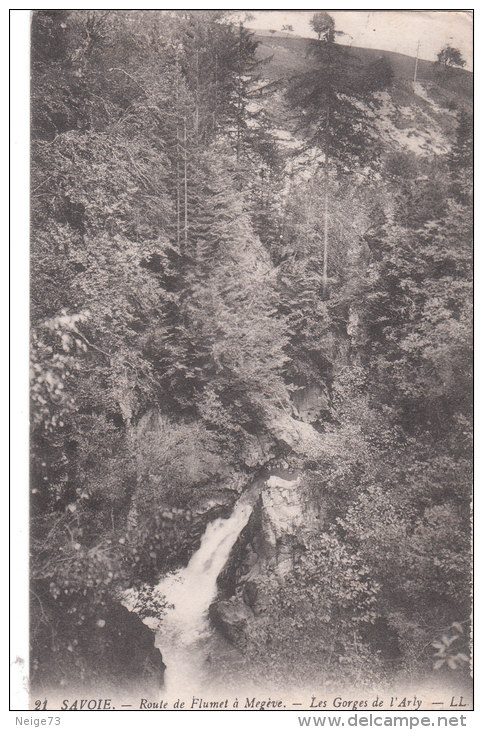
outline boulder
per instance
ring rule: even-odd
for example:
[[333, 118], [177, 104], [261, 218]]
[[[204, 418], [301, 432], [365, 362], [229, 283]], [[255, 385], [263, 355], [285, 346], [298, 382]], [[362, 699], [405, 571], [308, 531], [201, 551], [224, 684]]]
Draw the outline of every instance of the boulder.
[[273, 408], [268, 415], [267, 421], [267, 425], [276, 440], [286, 449], [288, 448], [293, 454], [311, 458], [319, 458], [327, 451], [327, 443], [325, 435], [320, 433], [309, 423], [295, 418], [285, 411]]
[[244, 647], [247, 642], [247, 633], [248, 625], [253, 616], [251, 611], [243, 600], [239, 597], [234, 597], [228, 600], [220, 600], [216, 601], [210, 606], [209, 613], [210, 618], [215, 628], [219, 630], [221, 634], [233, 644], [238, 647]]
[[161, 653], [155, 646], [155, 633], [145, 625], [138, 615], [131, 612], [123, 605], [113, 603], [97, 618], [90, 634], [90, 654], [99, 658], [95, 661], [106, 667], [106, 675], [116, 679], [120, 684], [126, 683], [130, 685], [134, 682], [138, 682], [155, 687], [163, 688], [165, 666]]
[[[57, 634], [64, 640], [67, 650], [62, 660], [58, 661], [59, 654], [46, 654], [47, 660], [39, 666], [35, 667], [31, 677], [31, 688], [38, 692], [41, 686], [62, 687], [66, 690], [78, 694], [80, 690], [93, 693], [100, 687], [109, 692], [122, 689], [134, 694], [138, 691], [157, 691], [163, 687], [165, 667], [161, 653], [155, 646], [155, 633], [142, 622], [141, 618], [116, 601], [108, 600], [97, 606], [80, 626], [76, 615], [64, 612], [54, 617]], [[51, 641], [50, 628], [46, 622], [45, 644]]]

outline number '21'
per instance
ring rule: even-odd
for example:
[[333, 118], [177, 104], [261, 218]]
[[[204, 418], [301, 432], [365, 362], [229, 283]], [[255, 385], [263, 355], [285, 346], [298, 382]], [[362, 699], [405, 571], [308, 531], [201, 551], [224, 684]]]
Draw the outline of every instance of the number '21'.
[[[34, 705], [34, 709], [37, 710], [47, 710], [47, 699], [44, 699], [44, 701], [38, 700], [35, 701]], [[53, 724], [54, 719], [55, 720], [54, 725], [60, 725], [60, 717], [49, 717], [48, 720], [49, 720], [48, 725], [49, 725]]]

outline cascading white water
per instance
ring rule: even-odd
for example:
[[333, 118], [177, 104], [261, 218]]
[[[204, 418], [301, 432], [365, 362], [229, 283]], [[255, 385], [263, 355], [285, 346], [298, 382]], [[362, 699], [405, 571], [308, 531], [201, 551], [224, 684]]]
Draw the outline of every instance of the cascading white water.
[[226, 519], [218, 519], [209, 524], [201, 540], [200, 548], [192, 557], [187, 566], [163, 578], [156, 588], [156, 592], [165, 596], [170, 608], [168, 608], [156, 637], [156, 645], [161, 650], [166, 667], [165, 684], [167, 695], [179, 694], [187, 690], [193, 690], [200, 686], [203, 673], [202, 665], [206, 657], [206, 650], [204, 646], [210, 635], [208, 617], [208, 610], [217, 593], [216, 581], [229, 556], [231, 550], [243, 528], [247, 523], [253, 507], [248, 501], [242, 499], [238, 503], [230, 517]]

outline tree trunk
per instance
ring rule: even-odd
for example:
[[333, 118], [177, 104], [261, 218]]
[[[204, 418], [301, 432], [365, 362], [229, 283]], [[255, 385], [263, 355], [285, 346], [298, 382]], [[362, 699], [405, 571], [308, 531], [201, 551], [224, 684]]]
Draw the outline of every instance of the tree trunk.
[[242, 25], [240, 22], [239, 27], [238, 61], [237, 71], [238, 70], [237, 108], [236, 129], [236, 161], [238, 166], [240, 157], [241, 145], [241, 108], [242, 82], [241, 55], [242, 29]]
[[198, 143], [199, 131], [199, 48], [196, 48], [196, 75], [195, 98], [195, 113], [194, 128], [195, 138]]
[[215, 82], [214, 86], [215, 94], [215, 98], [213, 114], [213, 134], [216, 134], [217, 124], [218, 99], [218, 55], [219, 54], [215, 53]]
[[328, 253], [328, 190], [329, 184], [328, 163], [327, 154], [325, 154], [324, 169], [324, 228], [323, 251], [323, 285], [322, 290], [324, 298], [326, 296], [327, 288]]
[[179, 134], [179, 127], [177, 123], [176, 132], [176, 206], [177, 228], [177, 244], [179, 249], [180, 239], [180, 157]]
[[179, 116], [179, 72], [178, 49], [176, 49], [176, 55], [175, 76], [176, 80], [175, 89], [176, 111], [176, 207], [177, 229], [177, 245], [179, 250], [180, 240], [180, 207], [181, 203], [180, 186], [180, 139]]
[[323, 281], [322, 288], [323, 297], [325, 298], [327, 294], [328, 264], [328, 249], [329, 243], [328, 238], [329, 216], [329, 205], [328, 201], [329, 193], [329, 139], [330, 117], [330, 106], [327, 104], [326, 112], [324, 150], [324, 231], [323, 254], [323, 273], [322, 277]]
[[185, 249], [187, 248], [188, 240], [188, 193], [187, 170], [187, 136], [186, 121], [186, 117], [184, 117], [184, 184], [184, 239]]

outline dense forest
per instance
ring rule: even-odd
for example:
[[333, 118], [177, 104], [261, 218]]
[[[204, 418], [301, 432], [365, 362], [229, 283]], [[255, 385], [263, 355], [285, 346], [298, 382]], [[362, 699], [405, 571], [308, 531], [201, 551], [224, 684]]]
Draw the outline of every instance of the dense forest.
[[[147, 627], [120, 602], [126, 588], [139, 590], [140, 615], [151, 613], [142, 591], [169, 571], [186, 565], [211, 519], [228, 515], [242, 492], [273, 468], [299, 475], [296, 498], [305, 516], [284, 540], [284, 566], [267, 559], [245, 584], [236, 556], [245, 563], [266, 503], [260, 502], [219, 581], [221, 596], [243, 615], [243, 631], [224, 631], [237, 649], [238, 672], [283, 679], [292, 676], [360, 683], [389, 681], [395, 677], [467, 676], [470, 662], [472, 441], [472, 99], [445, 82], [456, 70], [435, 60], [435, 80], [419, 86], [396, 75], [387, 58], [354, 53], [338, 43], [333, 20], [323, 13], [314, 40], [305, 39], [302, 69], [283, 73], [283, 54], [259, 53], [260, 40], [238, 19], [220, 11], [41, 11], [32, 14], [31, 196], [31, 682], [38, 687], [130, 682], [144, 671], [158, 672]], [[433, 131], [421, 148], [410, 144], [427, 124]], [[404, 107], [417, 129], [407, 135]], [[277, 61], [279, 72], [274, 80], [269, 65]]]

